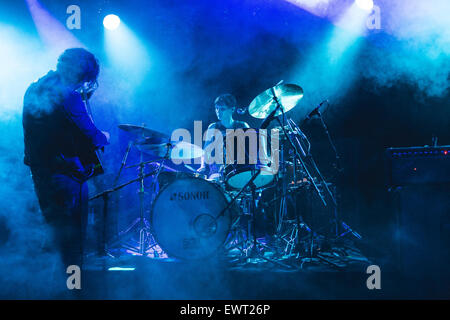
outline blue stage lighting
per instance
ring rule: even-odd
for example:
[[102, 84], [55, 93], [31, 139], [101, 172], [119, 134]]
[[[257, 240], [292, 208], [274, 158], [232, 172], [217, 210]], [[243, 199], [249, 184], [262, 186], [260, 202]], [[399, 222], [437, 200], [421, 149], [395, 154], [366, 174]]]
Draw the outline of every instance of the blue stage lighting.
[[133, 267], [112, 267], [108, 268], [108, 271], [133, 271], [136, 269]]
[[356, 0], [356, 4], [362, 9], [367, 11], [371, 11], [372, 10], [374, 5], [373, 0]]
[[104, 27], [109, 30], [114, 30], [118, 28], [121, 22], [120, 18], [117, 15], [111, 14], [109, 15], [108, 15], [104, 18], [103, 23]]

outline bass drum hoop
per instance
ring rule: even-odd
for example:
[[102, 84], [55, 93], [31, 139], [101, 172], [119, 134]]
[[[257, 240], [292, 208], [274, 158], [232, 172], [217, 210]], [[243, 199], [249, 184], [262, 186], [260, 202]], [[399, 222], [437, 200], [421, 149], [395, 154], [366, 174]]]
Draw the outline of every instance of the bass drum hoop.
[[[177, 176], [175, 180], [169, 182], [162, 187], [159, 191], [152, 204], [150, 214], [150, 228], [151, 234], [154, 238], [156, 242], [161, 249], [169, 255], [169, 258], [174, 257], [186, 261], [199, 261], [203, 259], [211, 258], [212, 256], [216, 255], [219, 249], [224, 246], [226, 241], [229, 236], [231, 230], [232, 222], [232, 218], [230, 213], [230, 222], [228, 225], [227, 232], [224, 238], [220, 243], [222, 244], [217, 247], [215, 251], [213, 251], [209, 254], [200, 257], [188, 259], [179, 256], [168, 250], [161, 245], [158, 236], [153, 227], [154, 207], [161, 194], [172, 184], [178, 180], [182, 179], [191, 180], [200, 180], [205, 182], [211, 185], [216, 189], [217, 189], [225, 201], [227, 207], [229, 202], [225, 195], [223, 190], [216, 184], [212, 182], [202, 178], [190, 173], [181, 173], [177, 172], [176, 174]], [[229, 212], [232, 208], [227, 209]], [[219, 214], [220, 212], [216, 213]]]

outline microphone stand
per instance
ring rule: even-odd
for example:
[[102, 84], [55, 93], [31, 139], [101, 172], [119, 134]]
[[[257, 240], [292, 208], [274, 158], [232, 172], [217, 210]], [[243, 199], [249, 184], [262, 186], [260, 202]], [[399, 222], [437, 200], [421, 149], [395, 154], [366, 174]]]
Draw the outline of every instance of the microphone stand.
[[[317, 116], [319, 117], [320, 121], [321, 124], [328, 139], [329, 143], [333, 150], [334, 151], [335, 159], [334, 167], [336, 171], [336, 176], [338, 179], [343, 170], [341, 166], [340, 156], [339, 155], [336, 147], [329, 132], [328, 127], [325, 122], [321, 113], [320, 110], [317, 110]], [[339, 226], [338, 207], [337, 200], [333, 196], [334, 208], [335, 232], [335, 236], [338, 237], [339, 233]], [[342, 223], [343, 225], [347, 225], [343, 222]]]
[[[353, 234], [357, 239], [361, 239], [362, 237], [359, 233], [354, 230], [346, 223], [340, 219], [338, 215], [338, 205], [337, 201], [335, 197], [329, 189], [326, 183], [325, 185], [327, 190], [330, 196], [333, 201], [334, 207], [334, 215], [335, 231], [335, 235], [336, 239], [342, 238], [344, 236], [349, 233]], [[317, 109], [313, 111], [314, 115], [317, 115], [320, 121], [322, 127], [327, 137], [328, 141], [330, 145], [333, 150], [335, 158], [335, 162], [333, 166], [336, 171], [336, 176], [340, 177], [339, 176], [343, 171], [341, 164], [341, 157], [340, 157], [335, 144], [329, 132], [328, 127], [325, 122], [322, 114], [319, 109], [320, 105]], [[312, 165], [317, 168], [317, 167], [314, 161], [311, 156]], [[344, 232], [340, 234], [339, 227], [340, 226], [343, 228]], [[324, 178], [320, 175], [321, 179]], [[313, 117], [311, 115], [309, 118]], [[319, 175], [321, 173], [318, 171]]]
[[335, 162], [334, 166], [338, 174], [342, 173], [343, 169], [341, 165], [341, 159], [338, 152], [334, 142], [329, 132], [328, 127], [325, 122], [321, 113], [320, 110], [317, 110], [317, 115], [320, 120], [321, 124], [328, 139], [329, 143], [332, 148], [334, 152], [335, 158]]
[[[283, 132], [294, 151], [296, 156], [300, 162], [304, 170], [307, 175], [310, 182], [319, 196], [324, 206], [328, 206], [324, 196], [320, 190], [318, 186], [313, 177], [309, 171], [303, 158], [305, 158], [309, 160], [324, 186], [331, 198], [335, 209], [337, 204], [335, 199], [324, 178], [320, 172], [310, 152], [305, 152], [299, 140], [296, 137], [297, 147], [292, 140], [291, 136], [287, 133], [286, 128], [282, 125], [281, 121], [278, 117], [277, 120], [281, 126]], [[315, 232], [310, 228], [310, 248], [309, 252], [310, 258], [311, 260], [314, 255], [314, 238]], [[341, 268], [340, 267], [327, 259], [324, 258], [319, 255], [316, 255], [318, 259], [327, 263], [338, 269]], [[288, 122], [293, 130], [295, 128], [298, 133], [301, 133], [301, 131], [296, 125], [293, 121]], [[282, 112], [283, 117], [286, 117], [283, 109], [280, 105], [274, 93], [274, 99], [277, 103], [277, 108], [279, 108]], [[300, 230], [300, 221], [298, 216], [296, 220], [298, 230]], [[300, 247], [299, 238], [297, 238], [297, 246]], [[300, 155], [299, 148], [301, 152]], [[295, 213], [298, 215], [298, 212]]]

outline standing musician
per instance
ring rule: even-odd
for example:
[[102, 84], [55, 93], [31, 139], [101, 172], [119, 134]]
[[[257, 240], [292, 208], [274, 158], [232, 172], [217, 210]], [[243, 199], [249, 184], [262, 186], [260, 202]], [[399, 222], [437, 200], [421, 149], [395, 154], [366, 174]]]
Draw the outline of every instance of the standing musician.
[[[236, 110], [237, 104], [236, 98], [230, 94], [222, 94], [216, 98], [214, 102], [216, 115], [219, 121], [213, 123], [208, 126], [204, 148], [204, 149], [213, 142], [214, 136], [214, 130], [219, 130], [224, 138], [226, 137], [226, 129], [239, 129], [250, 128], [246, 122], [240, 121], [233, 119], [233, 114]], [[223, 164], [211, 163], [213, 164], [205, 164], [205, 158], [202, 158], [202, 162], [201, 167], [197, 170], [200, 172], [204, 172], [208, 175], [209, 179], [223, 179], [222, 175], [225, 167], [225, 142], [224, 145], [224, 159]], [[205, 157], [211, 157], [211, 154], [205, 154]]]
[[86, 104], [96, 87], [99, 70], [99, 63], [92, 53], [80, 48], [67, 49], [59, 58], [56, 71], [51, 71], [43, 77], [30, 85], [24, 97], [23, 118], [25, 153], [24, 163], [30, 167], [35, 190], [41, 210], [46, 222], [51, 228], [56, 249], [60, 252], [65, 268], [70, 265], [82, 266], [82, 244], [87, 221], [88, 195], [87, 180], [93, 175], [96, 162], [95, 152], [109, 143], [109, 133], [100, 131], [94, 124]]

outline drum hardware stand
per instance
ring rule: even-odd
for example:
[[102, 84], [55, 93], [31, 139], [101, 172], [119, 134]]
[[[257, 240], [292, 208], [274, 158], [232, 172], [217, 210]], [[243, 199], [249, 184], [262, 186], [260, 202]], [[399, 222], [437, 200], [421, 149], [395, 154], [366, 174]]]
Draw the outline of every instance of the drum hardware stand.
[[[257, 241], [256, 228], [256, 207], [257, 209], [256, 200], [256, 185], [253, 183], [254, 179], [251, 179], [246, 188], [250, 188], [252, 196], [252, 200], [251, 213], [252, 217], [251, 221], [252, 225], [252, 234], [253, 238], [252, 240], [253, 244], [250, 250], [249, 254], [247, 254], [247, 260], [254, 259], [262, 259], [280, 266], [286, 268], [290, 269], [293, 267], [272, 259], [265, 257], [259, 248], [260, 246], [269, 247], [266, 245], [262, 244]], [[259, 174], [261, 170], [260, 170], [254, 175], [255, 179]]]
[[[140, 177], [137, 178], [123, 184], [110, 189], [104, 191], [93, 196], [89, 198], [89, 201], [99, 198], [102, 198], [104, 203], [103, 210], [103, 221], [102, 240], [103, 246], [101, 254], [103, 256], [113, 256], [109, 251], [107, 241], [106, 219], [108, 216], [108, 212], [109, 206], [108, 208], [109, 195], [135, 182], [139, 181], [142, 178]], [[156, 172], [156, 171], [144, 175], [144, 179], [148, 177], [153, 176]]]
[[[226, 208], [220, 213], [218, 217], [224, 214], [225, 210], [227, 210], [236, 199], [245, 189], [250, 188], [252, 192], [252, 205], [253, 207], [251, 211], [252, 215], [253, 231], [253, 245], [251, 255], [274, 263], [286, 267], [291, 268], [291, 267], [277, 261], [263, 257], [258, 249], [258, 243], [256, 237], [255, 227], [256, 223], [256, 187], [253, 182], [260, 173], [261, 169], [252, 176], [252, 177], [248, 182], [241, 190], [232, 200]], [[298, 152], [286, 131], [286, 129], [280, 121], [279, 117], [274, 117], [278, 110], [281, 110], [283, 115], [283, 119], [285, 119], [284, 111], [278, 99], [273, 87], [271, 89], [273, 97], [272, 99], [275, 101], [276, 105], [275, 109], [268, 115], [261, 125], [260, 129], [266, 129], [271, 122], [276, 118], [280, 124], [282, 128], [283, 132], [288, 139], [291, 145], [298, 155]], [[279, 223], [281, 223], [286, 207], [286, 195], [285, 184], [284, 182], [283, 190], [282, 205]], [[306, 166], [304, 165], [305, 170], [307, 170]], [[302, 160], [299, 156], [299, 160], [302, 161]]]
[[[138, 228], [139, 232], [139, 245], [138, 249], [130, 250], [135, 251], [142, 256], [145, 254], [148, 248], [153, 249], [157, 244], [150, 231], [150, 227], [148, 222], [145, 218], [144, 202], [145, 198], [145, 189], [144, 182], [145, 178], [144, 169], [147, 163], [143, 163], [143, 153], [141, 150], [140, 155], [140, 164], [132, 166], [129, 167], [139, 166], [139, 172], [138, 179], [140, 187], [138, 192], [139, 196], [139, 207], [140, 215], [124, 233], [125, 234], [130, 233], [132, 229]], [[165, 161], [168, 159], [172, 145], [169, 142], [167, 145], [167, 151], [165, 156], [161, 162], [154, 176], [154, 180], [157, 180], [161, 171]], [[159, 254], [155, 249], [154, 252], [154, 257], [158, 258]]]
[[[278, 261], [265, 257], [261, 253], [257, 248], [261, 245], [257, 240], [255, 229], [256, 221], [256, 187], [254, 181], [259, 175], [261, 173], [261, 169], [257, 170], [251, 178], [242, 188], [232, 199], [228, 204], [219, 214], [215, 219], [213, 223], [223, 216], [228, 209], [232, 206], [240, 195], [246, 190], [250, 189], [252, 193], [252, 204], [251, 208], [252, 222], [253, 244], [252, 248], [250, 252], [250, 257], [247, 256], [248, 259], [253, 258], [260, 258], [267, 261], [278, 265], [284, 268], [292, 269], [292, 266], [284, 264]], [[244, 254], [243, 250], [240, 251]], [[239, 247], [239, 244], [235, 245]], [[245, 243], [245, 241], [242, 242]]]
[[114, 181], [113, 186], [116, 186], [120, 177], [122, 171], [125, 166], [128, 156], [134, 143], [134, 141], [130, 140], [128, 144], [127, 148], [121, 163], [121, 167], [119, 169], [117, 176], [116, 176]]
[[[331, 192], [328, 187], [328, 185], [315, 163], [310, 152], [310, 145], [309, 145], [306, 153], [301, 143], [298, 138], [298, 134], [299, 135], [306, 140], [306, 137], [292, 119], [289, 120], [289, 125], [293, 131], [297, 134], [295, 137], [297, 144], [301, 151], [303, 156], [312, 164], [313, 168], [316, 172], [322, 182], [321, 184], [324, 184], [326, 189], [330, 195], [335, 208], [336, 206], [336, 202]], [[314, 229], [309, 228], [309, 243], [308, 256], [302, 259], [301, 267], [303, 268], [303, 264], [306, 262], [312, 262], [314, 257], [320, 261], [324, 262], [340, 270], [340, 267], [327, 259], [322, 257], [314, 250], [315, 246], [316, 238], [317, 234]], [[288, 138], [298, 157], [308, 177], [310, 182], [313, 186], [325, 206], [328, 206], [324, 196], [319, 188], [319, 184], [315, 180], [310, 173], [305, 163], [289, 136]], [[299, 256], [300, 242], [300, 237], [297, 237], [296, 248], [297, 253], [297, 257]], [[296, 213], [297, 225], [297, 229], [300, 230], [299, 217], [298, 211]]]
[[[327, 206], [326, 194], [322, 193], [324, 191], [319, 189], [319, 184], [324, 184], [325, 188], [333, 200], [334, 207], [336, 202], [328, 187], [325, 180], [318, 169], [310, 153], [310, 144], [307, 138], [291, 119], [289, 123], [290, 129], [289, 135], [287, 132], [288, 126], [284, 126], [286, 119], [285, 112], [294, 109], [303, 96], [303, 90], [300, 86], [293, 84], [287, 84], [285, 85], [280, 83], [263, 92], [253, 99], [249, 107], [249, 114], [256, 118], [260, 118], [261, 114], [266, 117], [260, 127], [260, 129], [266, 129], [273, 120], [277, 118], [285, 137], [289, 143], [291, 148], [290, 152], [295, 152], [294, 164], [298, 158], [298, 163], [303, 167], [303, 171], [310, 184], [314, 187], [315, 191], [320, 198], [324, 206]], [[310, 251], [309, 255], [312, 259], [314, 252], [314, 243], [317, 237], [315, 231], [311, 230], [309, 235]], [[283, 200], [281, 204], [280, 215], [282, 219], [285, 210], [286, 194], [283, 189]], [[300, 231], [300, 218], [296, 209], [296, 228]], [[307, 116], [311, 117], [320, 106], [311, 112]], [[306, 153], [303, 145], [306, 141], [308, 144]], [[338, 267], [338, 266], [324, 259], [322, 259], [332, 265]], [[296, 244], [300, 244], [298, 235]], [[317, 258], [321, 259], [320, 255], [321, 254], [317, 254]], [[305, 107], [302, 111], [308, 111]], [[315, 176], [311, 175], [310, 170]], [[283, 98], [288, 98], [283, 101]], [[295, 232], [293, 234], [299, 234]]]
[[[304, 157], [312, 162], [313, 166], [321, 180], [325, 183], [325, 187], [333, 200], [335, 205], [335, 200], [328, 187], [325, 180], [321, 174], [314, 161], [310, 153], [308, 147], [308, 153], [306, 153], [297, 137], [299, 135], [304, 136], [303, 134], [296, 124], [291, 119], [288, 123], [292, 130], [292, 131], [296, 133], [296, 141], [303, 157], [300, 155], [299, 149], [296, 146], [292, 140], [291, 136], [288, 134], [279, 117], [276, 118], [280, 125], [284, 134], [287, 138], [290, 145], [294, 151], [296, 156], [303, 168], [307, 176], [309, 181], [313, 186], [316, 192], [319, 196], [324, 206], [328, 206], [324, 196], [318, 186], [315, 180], [309, 171], [303, 158]], [[309, 245], [309, 257], [307, 258], [310, 262], [315, 257], [322, 261], [327, 263], [331, 265], [336, 268], [340, 268], [339, 266], [315, 253], [314, 251], [315, 235], [316, 235], [315, 230], [309, 229], [310, 236], [309, 237], [310, 242]], [[278, 107], [281, 110], [283, 118], [285, 118], [284, 110], [280, 104], [272, 87], [273, 98], [277, 104], [275, 111]], [[296, 227], [298, 231], [301, 228], [299, 215], [296, 209]], [[298, 236], [296, 245], [297, 249], [300, 248], [300, 240]]]
[[298, 223], [296, 219], [294, 220], [286, 220], [285, 223], [289, 225], [288, 226], [283, 233], [279, 238], [284, 242], [283, 251], [287, 256], [291, 256], [293, 253], [294, 249], [296, 249], [298, 245], [297, 242], [297, 238], [301, 236], [299, 234], [301, 229], [303, 229], [307, 231], [307, 232], [311, 232], [311, 230], [306, 224], [302, 222]]
[[284, 157], [284, 144], [281, 144], [280, 154], [281, 174], [281, 194], [283, 195], [280, 199], [280, 205], [277, 218], [277, 224], [276, 233], [277, 233], [281, 232], [282, 222], [287, 210], [286, 205], [286, 183], [285, 179], [287, 171], [287, 170]]
[[[276, 119], [280, 125], [282, 129], [283, 133], [290, 145], [295, 154], [294, 155], [294, 163], [298, 159], [304, 170], [310, 182], [313, 186], [320, 198], [325, 207], [327, 204], [325, 198], [321, 191], [319, 189], [317, 184], [308, 169], [305, 162], [304, 163], [303, 157], [307, 158], [308, 154], [306, 153], [298, 139], [296, 139], [299, 147], [303, 156], [301, 156], [299, 150], [293, 142], [291, 137], [288, 133], [285, 127], [278, 116]], [[283, 122], [285, 122], [286, 116], [284, 110], [279, 101], [273, 88], [272, 89], [273, 99], [277, 104], [274, 110], [273, 115], [279, 109], [282, 114]], [[296, 227], [298, 231], [301, 228], [299, 214], [297, 210], [295, 210], [297, 226]], [[291, 120], [288, 123], [292, 130], [298, 134], [302, 134], [299, 128], [295, 128], [296, 130], [292, 127]], [[311, 243], [310, 248], [313, 248], [314, 244], [314, 232], [310, 232], [311, 236], [310, 239]], [[297, 236], [297, 246], [300, 246], [299, 240]], [[312, 250], [309, 251], [312, 253]]]
[[[122, 171], [126, 164], [127, 159], [133, 145], [135, 145], [138, 140], [139, 139], [134, 139], [136, 140], [130, 140], [127, 147], [126, 151], [122, 160], [121, 165], [119, 169], [118, 173], [115, 179], [114, 180], [113, 186], [116, 186], [118, 182]], [[143, 131], [141, 136], [144, 140], [145, 138], [145, 136]], [[141, 162], [142, 164], [142, 151], [140, 151]], [[142, 125], [143, 129], [145, 126], [144, 122]]]
[[[125, 167], [128, 156], [132, 147], [135, 143], [135, 141], [130, 141], [124, 156], [117, 176], [114, 181], [114, 187], [90, 198], [90, 200], [102, 197], [104, 201], [103, 217], [104, 221], [103, 232], [103, 250], [106, 255], [112, 256], [107, 248], [106, 233], [106, 220], [108, 208], [108, 202], [109, 194], [135, 182], [139, 182], [140, 187], [138, 192], [139, 196], [139, 204], [140, 216], [126, 230], [119, 234], [118, 238], [111, 244], [113, 245], [120, 242], [131, 234], [133, 229], [139, 228], [139, 245], [138, 250], [130, 247], [128, 249], [142, 255], [144, 255], [148, 248], [152, 249], [156, 246], [156, 242], [151, 235], [149, 223], [145, 218], [144, 205], [145, 196], [144, 181], [147, 177], [154, 176], [154, 179], [157, 179], [161, 171], [165, 161], [167, 160], [173, 144], [167, 143], [167, 151], [164, 158], [143, 162], [143, 152], [140, 150], [140, 164]], [[137, 178], [118, 186], [117, 183], [120, 177], [123, 168], [131, 168], [134, 167], [139, 167], [139, 173]], [[145, 166], [150, 163], [156, 163], [160, 161], [158, 168], [152, 172], [147, 174], [144, 173]], [[154, 249], [154, 257], [158, 258], [158, 252]]]
[[[301, 157], [298, 149], [295, 145], [282, 122], [281, 123], [280, 117], [275, 117], [275, 115], [279, 109], [282, 114], [283, 122], [286, 122], [286, 116], [283, 108], [279, 100], [273, 87], [269, 90], [271, 90], [272, 96], [272, 100], [276, 103], [276, 107], [274, 109], [262, 123], [260, 129], [264, 129], [275, 119], [277, 120], [281, 127], [284, 135], [287, 139], [291, 147], [295, 152], [295, 155], [300, 162], [309, 179], [310, 182], [314, 187], [320, 198], [325, 206], [327, 205], [325, 199], [309, 171], [302, 157]], [[296, 218], [297, 225], [297, 230], [300, 230], [300, 224], [297, 209], [296, 213], [297, 219]], [[304, 157], [307, 157], [307, 153], [303, 149], [302, 144], [298, 143]], [[314, 239], [312, 231], [311, 234], [311, 248], [313, 248]], [[284, 196], [283, 202], [285, 202], [286, 194], [282, 195]], [[250, 183], [253, 183], [252, 179]], [[295, 158], [294, 156], [294, 161], [296, 161]], [[298, 243], [298, 236], [297, 241]]]
[[[335, 196], [331, 191], [328, 184], [318, 168], [310, 152], [309, 147], [307, 153], [304, 151], [301, 143], [298, 138], [298, 135], [307, 140], [307, 139], [293, 120], [289, 118], [289, 125], [294, 132], [299, 133], [295, 137], [298, 146], [302, 149], [302, 153], [309, 162], [316, 173], [320, 181], [317, 185], [313, 178], [311, 181], [316, 189], [316, 190], [321, 197], [323, 204], [327, 205], [321, 192], [318, 188], [319, 184], [325, 189], [332, 201], [334, 216], [335, 231], [336, 238], [339, 238], [337, 208], [337, 202]], [[309, 256], [302, 263], [302, 267], [304, 262], [311, 262], [314, 257], [338, 269], [342, 268], [314, 251], [314, 244], [316, 231], [312, 230], [310, 232]], [[319, 109], [317, 113], [321, 119], [322, 124], [335, 153], [336, 157], [336, 167], [341, 171], [339, 162], [339, 158], [327, 128], [322, 118]], [[311, 176], [305, 166], [301, 158], [299, 158], [302, 164], [306, 170], [305, 171], [311, 179]], [[352, 229], [348, 226], [349, 232], [354, 233]], [[294, 146], [297, 154], [298, 154], [297, 150]], [[345, 225], [345, 222], [341, 222]]]
[[[240, 222], [241, 218], [239, 215], [232, 224], [231, 228], [229, 229], [231, 230], [229, 238], [225, 241], [225, 243], [229, 243], [232, 245], [228, 247], [225, 250], [230, 251], [234, 249], [238, 249], [241, 253], [241, 255], [245, 255], [245, 245], [246, 239], [243, 234], [244, 234], [244, 232], [241, 227], [237, 226]], [[248, 227], [247, 229], [247, 239], [248, 237]]]

